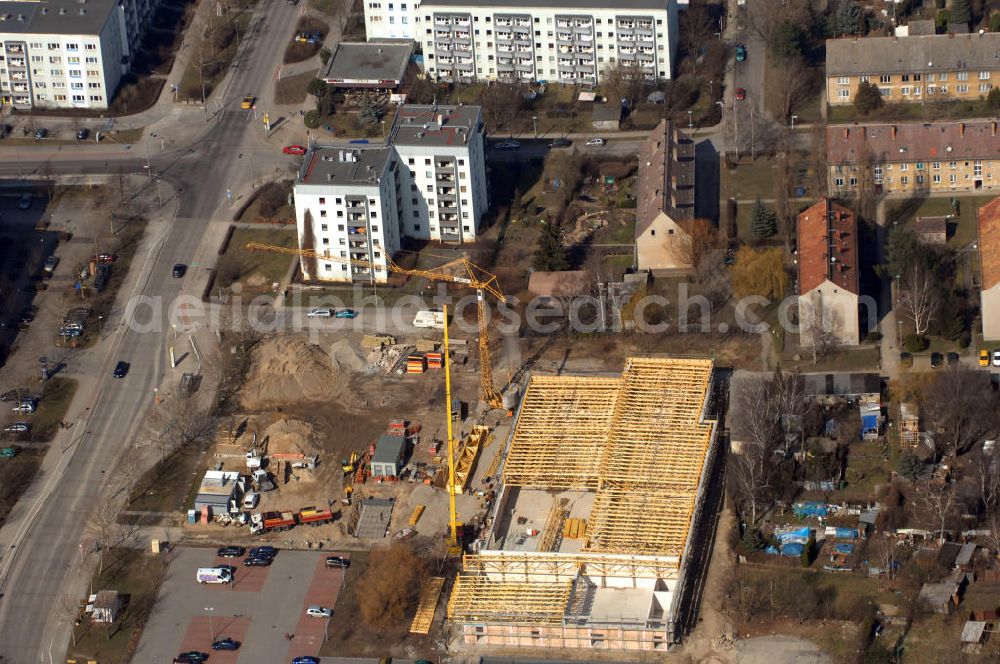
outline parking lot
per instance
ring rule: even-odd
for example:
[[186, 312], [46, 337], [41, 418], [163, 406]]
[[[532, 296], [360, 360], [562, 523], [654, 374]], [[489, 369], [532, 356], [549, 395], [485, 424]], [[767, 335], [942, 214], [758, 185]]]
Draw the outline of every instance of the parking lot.
[[[344, 570], [325, 568], [325, 558], [330, 552], [279, 551], [270, 567], [243, 567], [241, 558], [217, 558], [215, 549], [189, 549], [177, 550], [137, 650], [135, 661], [150, 662], [169, 662], [180, 652], [194, 650], [210, 653], [209, 662], [223, 664], [267, 662], [288, 662], [297, 656], [318, 654], [326, 632], [327, 620], [305, 616], [306, 607], [313, 604], [334, 608], [344, 577]], [[197, 568], [231, 564], [237, 568], [233, 584], [200, 584], [195, 580]], [[240, 649], [232, 652], [213, 652], [211, 642], [228, 637], [241, 643]]]

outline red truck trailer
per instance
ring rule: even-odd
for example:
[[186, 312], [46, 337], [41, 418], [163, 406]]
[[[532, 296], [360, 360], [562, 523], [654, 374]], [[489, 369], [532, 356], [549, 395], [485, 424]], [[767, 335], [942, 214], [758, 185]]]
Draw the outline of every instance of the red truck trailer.
[[298, 523], [304, 525], [319, 526], [333, 521], [334, 516], [331, 510], [327, 509], [318, 509], [314, 507], [303, 507], [298, 514]]

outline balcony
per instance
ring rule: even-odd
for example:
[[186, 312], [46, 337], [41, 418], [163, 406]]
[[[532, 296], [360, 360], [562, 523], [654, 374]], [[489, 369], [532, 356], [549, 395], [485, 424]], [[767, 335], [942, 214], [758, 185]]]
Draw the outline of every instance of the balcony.
[[25, 60], [22, 58], [11, 58], [9, 61], [9, 66], [14, 67], [25, 68]]
[[513, 39], [513, 33], [509, 32], [498, 32], [496, 36], [498, 40], [503, 40], [505, 41]]
[[454, 25], [453, 20], [449, 18], [445, 18], [435, 17], [434, 25], [439, 26], [449, 26]]
[[437, 61], [439, 65], [449, 65], [454, 64], [455, 60], [453, 57], [439, 57]]
[[509, 19], [501, 19], [497, 18], [494, 25], [501, 27], [510, 27], [513, 25], [513, 21]]
[[435, 168], [440, 169], [453, 169], [455, 165], [454, 160], [447, 159], [449, 160], [439, 160], [435, 162]]
[[645, 30], [653, 30], [653, 25], [652, 21], [638, 21], [638, 28]]
[[456, 31], [453, 35], [454, 40], [455, 39], [468, 41], [471, 40], [471, 33], [466, 31], [464, 32], [460, 32]]
[[568, 20], [562, 19], [564, 20], [557, 20], [556, 25], [557, 27], [562, 28], [567, 28], [571, 27], [571, 22]]
[[7, 48], [8, 53], [15, 54], [23, 54], [23, 50], [22, 46], [18, 45], [9, 45]]
[[636, 37], [634, 35], [620, 34], [617, 39], [621, 42], [631, 43], [636, 41]]
[[348, 209], [363, 209], [365, 205], [363, 201], [353, 200], [348, 200], [344, 203]]
[[362, 225], [352, 225], [348, 227], [348, 238], [363, 238], [367, 239], [368, 235], [366, 226]]
[[573, 37], [572, 33], [566, 33], [559, 32], [557, 35], [557, 40], [562, 41], [569, 42], [573, 42]]
[[457, 192], [454, 187], [440, 187], [436, 190], [439, 197], [445, 197], [454, 198]]
[[500, 53], [514, 53], [515, 49], [513, 47], [509, 46], [498, 46], [497, 48], [497, 52]]
[[441, 40], [448, 39], [452, 37], [452, 31], [435, 31], [435, 39]]
[[633, 29], [637, 26], [634, 21], [618, 21], [618, 29]]

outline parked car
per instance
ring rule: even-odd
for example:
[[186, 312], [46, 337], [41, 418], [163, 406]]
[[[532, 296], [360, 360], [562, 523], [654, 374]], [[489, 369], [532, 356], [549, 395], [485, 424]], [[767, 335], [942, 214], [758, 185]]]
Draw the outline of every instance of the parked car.
[[601, 147], [605, 145], [606, 141], [602, 138], [592, 138], [587, 140], [585, 146], [588, 147]]
[[307, 314], [307, 318], [332, 318], [334, 314], [333, 310], [326, 308], [315, 308], [310, 310]]
[[240, 643], [228, 637], [212, 643], [212, 649], [218, 651], [222, 650], [229, 651], [234, 651], [239, 649]]
[[350, 565], [350, 559], [339, 556], [327, 556], [325, 563], [327, 568], [347, 569]]
[[248, 557], [243, 561], [243, 565], [248, 567], [257, 566], [269, 566], [273, 561], [273, 559], [269, 557]]
[[994, 350], [992, 356], [992, 363], [994, 367], [1000, 367], [1000, 350]]
[[335, 312], [334, 317], [340, 319], [354, 319], [359, 315], [358, 312], [352, 309], [342, 309]]
[[243, 99], [241, 103], [241, 108], [247, 110], [252, 109], [256, 101], [256, 96], [248, 94]]
[[113, 253], [107, 252], [102, 252], [92, 256], [92, 260], [98, 263], [107, 264], [114, 263], [117, 259], [117, 255]]
[[76, 136], [78, 140], [85, 140], [89, 137], [90, 131], [88, 128], [80, 128], [77, 132]]
[[277, 552], [277, 548], [270, 546], [261, 546], [252, 548], [249, 551], [249, 556], [254, 557], [266, 557], [273, 558]]
[[746, 99], [746, 90], [743, 88], [737, 88], [735, 92], [735, 97], [737, 101], [742, 101]]
[[37, 408], [37, 401], [32, 397], [21, 397], [19, 401], [11, 408], [12, 412], [23, 414], [29, 414], [34, 412]]
[[173, 278], [181, 278], [185, 275], [187, 268], [186, 264], [178, 263], [173, 266], [172, 273]]
[[329, 618], [333, 616], [333, 611], [329, 608], [316, 605], [310, 605], [306, 611], [306, 615], [310, 617]]
[[47, 138], [48, 132], [46, 128], [38, 128], [35, 132], [34, 136], [36, 140]]
[[55, 270], [60, 260], [57, 256], [51, 255], [44, 261], [43, 268], [44, 272], [51, 275]]
[[553, 148], [568, 147], [572, 145], [572, 141], [566, 138], [559, 137], [555, 139], [548, 144], [548, 148]]
[[127, 362], [123, 361], [119, 361], [116, 365], [113, 374], [114, 378], [124, 378], [127, 374], [131, 365]]
[[4, 427], [3, 432], [7, 434], [20, 434], [30, 432], [30, 424], [26, 422], [18, 422], [15, 422]]
[[295, 144], [283, 147], [282, 151], [284, 154], [301, 156], [305, 154], [307, 150], [304, 146]]
[[310, 656], [300, 656], [294, 658], [291, 664], [320, 664], [320, 660], [318, 657]]
[[949, 365], [953, 366], [957, 366], [960, 362], [960, 355], [956, 352], [948, 352], [946, 355], [946, 360]]
[[181, 653], [174, 658], [174, 664], [199, 664], [206, 661], [209, 654], [197, 651], [189, 651], [187, 652]]
[[981, 349], [979, 353], [979, 365], [982, 367], [990, 367], [990, 352], [986, 349]]
[[499, 151], [512, 151], [520, 149], [520, 143], [511, 139], [506, 141], [502, 141], [495, 144], [494, 148]]
[[20, 323], [26, 325], [30, 323], [34, 320], [35, 316], [35, 311], [33, 307], [28, 307], [22, 311], [19, 319]]
[[590, 203], [596, 203], [597, 199], [593, 196], [588, 194], [580, 194], [578, 198], [582, 201]]
[[737, 44], [735, 48], [735, 56], [736, 62], [744, 62], [747, 58], [748, 53], [746, 47], [742, 44]]
[[245, 551], [244, 547], [232, 545], [234, 546], [228, 546], [222, 547], [217, 550], [217, 557], [232, 558], [244, 556]]
[[29, 192], [21, 195], [18, 202], [18, 208], [22, 210], [30, 209], [33, 199], [33, 194]]
[[932, 352], [930, 361], [932, 368], [937, 368], [941, 366], [943, 362], [943, 357], [941, 353], [937, 352]]

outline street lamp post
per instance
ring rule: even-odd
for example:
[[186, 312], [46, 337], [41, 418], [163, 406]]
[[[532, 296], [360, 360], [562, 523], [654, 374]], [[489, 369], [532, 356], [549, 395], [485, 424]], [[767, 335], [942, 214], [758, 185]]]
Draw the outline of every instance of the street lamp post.
[[791, 118], [791, 131], [794, 132], [795, 125], [795, 121], [799, 116], [792, 114], [790, 120]]
[[536, 139], [538, 138], [537, 125], [537, 116], [532, 116], [534, 138]]
[[204, 609], [208, 614], [210, 625], [210, 641], [214, 641], [215, 637], [214, 626], [212, 615], [215, 610], [214, 607], [204, 607]]
[[693, 111], [689, 109], [687, 112], [689, 117], [688, 126], [689, 130], [693, 128], [693, 121], [692, 119]]

